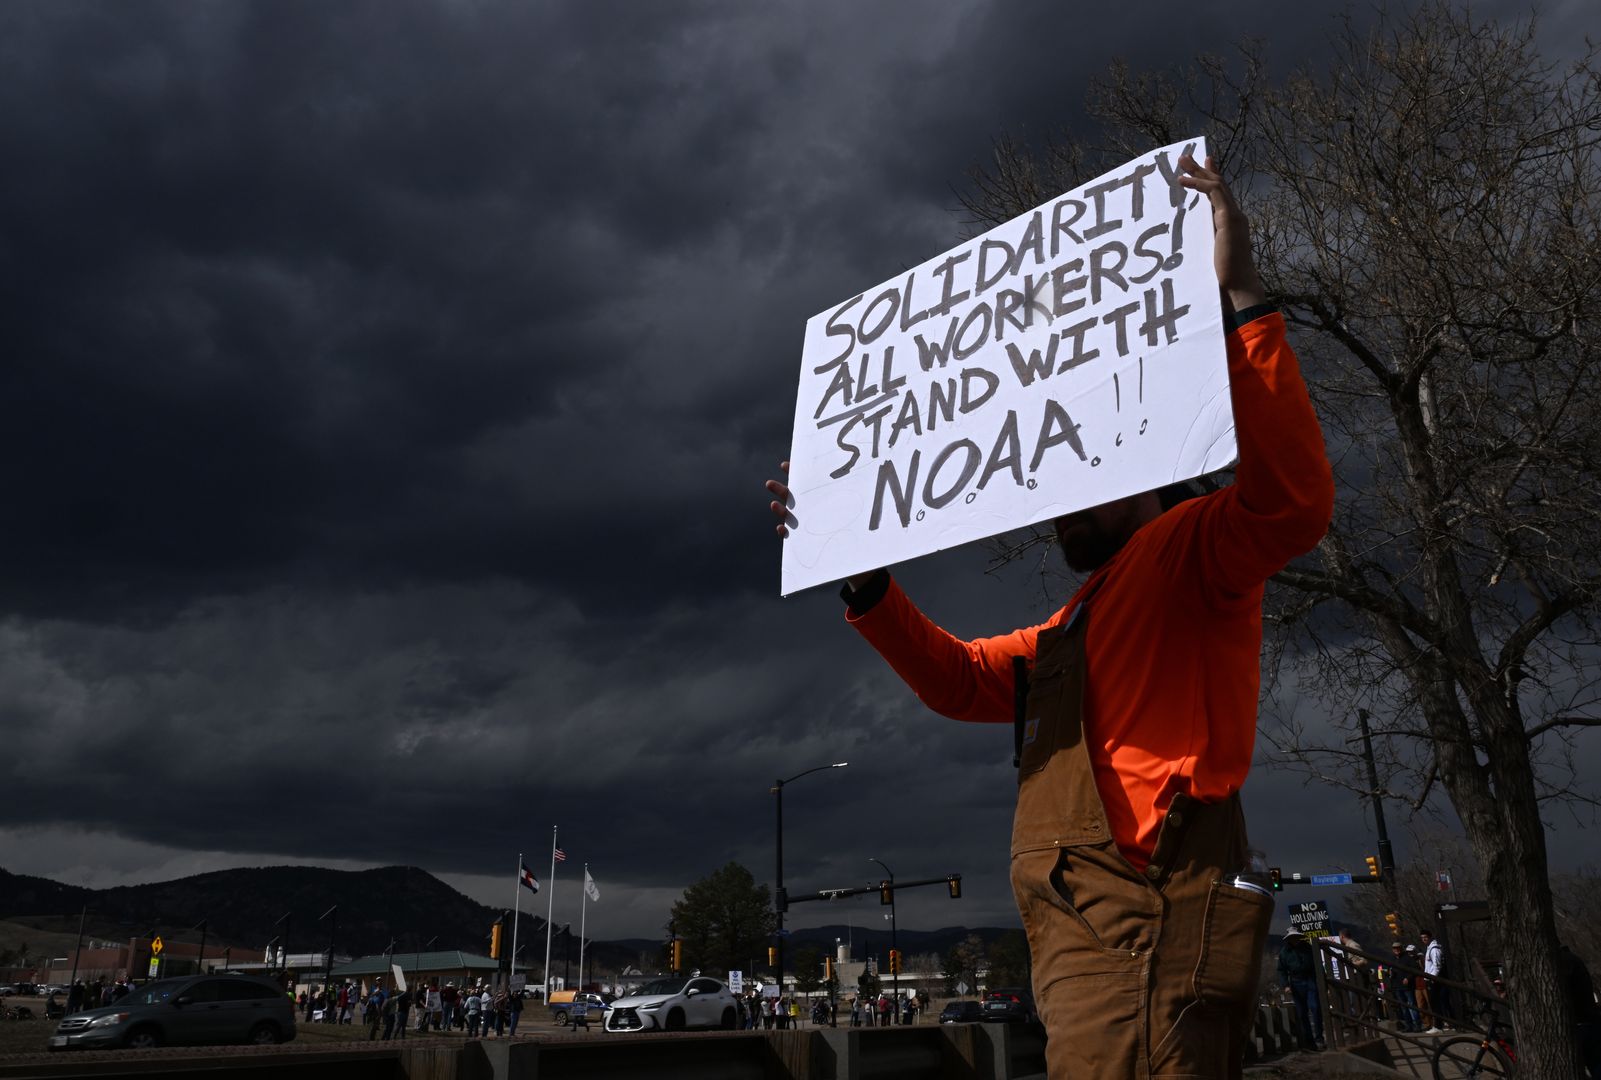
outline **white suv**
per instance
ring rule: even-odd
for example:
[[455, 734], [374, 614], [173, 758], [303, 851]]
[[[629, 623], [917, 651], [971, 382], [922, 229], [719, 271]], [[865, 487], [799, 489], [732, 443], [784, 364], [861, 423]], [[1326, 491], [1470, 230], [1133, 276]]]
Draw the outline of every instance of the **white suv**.
[[654, 980], [633, 993], [612, 1003], [606, 1014], [605, 1029], [610, 1032], [680, 1030], [699, 1027], [732, 1030], [737, 1027], [738, 1009], [734, 996], [722, 981], [702, 976], [685, 977], [679, 976]]

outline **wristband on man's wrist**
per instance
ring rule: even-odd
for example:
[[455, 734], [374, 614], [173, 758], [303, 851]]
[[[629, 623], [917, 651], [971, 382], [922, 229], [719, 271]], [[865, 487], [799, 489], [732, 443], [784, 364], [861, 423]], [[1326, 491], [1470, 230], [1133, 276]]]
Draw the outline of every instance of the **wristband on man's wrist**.
[[1250, 306], [1242, 310], [1225, 312], [1225, 333], [1231, 333], [1248, 323], [1264, 317], [1277, 311], [1277, 306], [1271, 303], [1263, 303]]
[[880, 567], [859, 589], [853, 589], [848, 581], [842, 584], [840, 596], [847, 603], [849, 614], [857, 616], [865, 614], [880, 602], [887, 593], [891, 578], [887, 570]]

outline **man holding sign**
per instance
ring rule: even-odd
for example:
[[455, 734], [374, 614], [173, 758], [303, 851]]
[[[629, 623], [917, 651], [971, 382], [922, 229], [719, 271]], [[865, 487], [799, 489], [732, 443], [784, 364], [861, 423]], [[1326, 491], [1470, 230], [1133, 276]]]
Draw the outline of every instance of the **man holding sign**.
[[[847, 578], [847, 619], [932, 709], [957, 720], [1016, 724], [1019, 791], [1012, 840], [1012, 883], [1032, 952], [1035, 994], [1049, 1037], [1047, 1052], [1052, 1077], [1238, 1076], [1273, 899], [1240, 873], [1250, 870], [1239, 793], [1252, 759], [1259, 685], [1262, 598], [1265, 579], [1319, 542], [1332, 515], [1333, 483], [1318, 424], [1280, 315], [1269, 307], [1251, 256], [1247, 221], [1209, 158], [1204, 168], [1188, 153], [1179, 156], [1176, 183], [1209, 199], [1214, 232], [1213, 263], [1224, 301], [1228, 383], [1238, 447], [1236, 482], [1223, 490], [1168, 506], [1155, 490], [1062, 515], [1054, 523], [1068, 565], [1090, 575], [1066, 605], [1043, 624], [975, 641], [960, 641], [923, 616], [884, 570]], [[769, 480], [781, 537], [796, 520], [790, 487]]]

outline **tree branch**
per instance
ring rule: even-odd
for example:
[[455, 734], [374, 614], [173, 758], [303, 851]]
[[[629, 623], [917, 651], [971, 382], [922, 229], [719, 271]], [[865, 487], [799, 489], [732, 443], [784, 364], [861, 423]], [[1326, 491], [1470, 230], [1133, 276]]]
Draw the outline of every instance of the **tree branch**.
[[1525, 738], [1530, 741], [1547, 732], [1556, 728], [1573, 727], [1596, 727], [1601, 726], [1601, 717], [1589, 716], [1559, 715], [1529, 729], [1525, 733]]

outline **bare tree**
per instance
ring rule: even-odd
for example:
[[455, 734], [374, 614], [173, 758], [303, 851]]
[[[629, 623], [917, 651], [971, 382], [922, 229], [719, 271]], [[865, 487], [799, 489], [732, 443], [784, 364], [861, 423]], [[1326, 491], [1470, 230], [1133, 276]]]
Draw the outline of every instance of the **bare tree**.
[[909, 955], [906, 961], [905, 972], [910, 975], [923, 990], [925, 1005], [928, 999], [934, 995], [936, 985], [942, 985], [944, 970], [944, 961], [938, 952], [927, 952]]
[[1252, 45], [1233, 63], [1205, 57], [1182, 75], [1138, 75], [1114, 66], [1089, 102], [1103, 133], [1032, 151], [1010, 137], [997, 140], [995, 162], [977, 171], [963, 201], [974, 225], [1001, 222], [1133, 154], [1204, 131], [1252, 219], [1261, 272], [1290, 324], [1334, 458], [1340, 491], [1334, 524], [1317, 553], [1280, 574], [1270, 598], [1275, 673], [1333, 710], [1334, 730], [1292, 712], [1269, 737], [1278, 759], [1365, 794], [1368, 784], [1342, 729], [1360, 704], [1384, 718], [1385, 794], [1421, 808], [1438, 786], [1450, 798], [1482, 871], [1496, 937], [1503, 944], [1525, 1075], [1556, 1080], [1580, 1075], [1556, 968], [1557, 934], [1541, 809], [1555, 799], [1596, 804], [1575, 782], [1573, 752], [1583, 728], [1601, 725], [1596, 678], [1598, 587], [1601, 583], [1601, 382], [1595, 376], [1601, 292], [1601, 77], [1593, 48], [1566, 69], [1541, 60], [1529, 24], [1506, 28], [1434, 0], [1403, 16], [1381, 15], [1373, 30], [1338, 24], [1323, 68], [1272, 83]]

